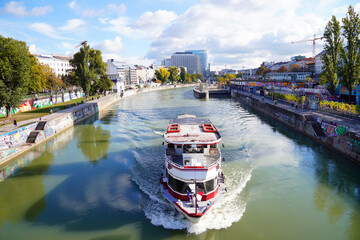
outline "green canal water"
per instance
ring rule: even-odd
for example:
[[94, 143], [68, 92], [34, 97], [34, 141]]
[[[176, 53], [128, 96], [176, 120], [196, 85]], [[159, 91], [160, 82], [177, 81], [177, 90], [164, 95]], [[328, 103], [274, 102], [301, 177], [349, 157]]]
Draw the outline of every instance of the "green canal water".
[[[66, 131], [8, 164], [0, 172], [3, 180], [0, 184], [0, 239], [90, 239], [94, 240], [107, 239], [325, 239], [360, 239], [360, 168], [303, 136], [231, 99], [211, 99], [207, 101], [195, 99], [190, 88], [145, 93], [125, 99], [112, 106], [104, 113]], [[209, 118], [221, 132], [225, 148], [221, 149], [225, 160], [223, 164], [228, 190], [226, 195], [199, 224], [192, 225], [167, 204], [159, 190], [159, 177], [164, 159], [162, 136], [170, 119], [185, 113], [194, 114], [202, 118]]]

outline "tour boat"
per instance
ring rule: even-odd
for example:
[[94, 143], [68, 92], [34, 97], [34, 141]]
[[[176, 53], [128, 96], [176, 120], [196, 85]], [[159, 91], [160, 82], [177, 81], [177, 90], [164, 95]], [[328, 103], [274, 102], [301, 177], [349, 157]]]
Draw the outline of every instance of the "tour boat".
[[161, 191], [163, 195], [177, 211], [184, 215], [190, 221], [196, 223], [212, 209], [216, 203], [220, 201], [226, 191], [224, 174], [221, 169], [221, 153], [219, 147], [221, 136], [215, 126], [207, 119], [200, 119], [193, 115], [189, 115], [185, 114], [171, 120], [164, 135], [165, 157], [165, 161], [160, 179], [160, 183]]

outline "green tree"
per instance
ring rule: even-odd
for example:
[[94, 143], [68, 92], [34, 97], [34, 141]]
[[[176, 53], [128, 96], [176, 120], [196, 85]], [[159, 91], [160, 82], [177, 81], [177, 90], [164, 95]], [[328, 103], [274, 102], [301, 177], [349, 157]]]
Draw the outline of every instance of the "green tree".
[[28, 93], [33, 92], [38, 93], [42, 91], [42, 90], [46, 88], [46, 84], [45, 69], [44, 65], [40, 63], [36, 57], [31, 54], [29, 56], [31, 64], [31, 67], [29, 80], [26, 85], [26, 90]]
[[203, 75], [201, 73], [197, 73], [196, 75], [195, 73], [196, 79], [204, 80], [203, 79]]
[[223, 77], [217, 77], [217, 82], [224, 83], [225, 82], [225, 78]]
[[74, 54], [74, 57], [70, 61], [71, 66], [74, 68], [73, 70], [75, 74], [76, 82], [78, 86], [81, 86], [85, 94], [85, 99], [87, 100], [90, 92], [95, 90], [98, 82], [102, 76], [106, 74], [106, 66], [102, 59], [101, 52], [100, 50], [95, 50], [88, 45], [85, 41], [82, 46], [78, 52]]
[[170, 74], [166, 69], [162, 68], [158, 69], [160, 70], [155, 70], [155, 75], [156, 79], [162, 82], [162, 84], [166, 83], [167, 82], [170, 75]]
[[95, 94], [98, 90], [101, 93], [105, 93], [106, 91], [110, 91], [112, 89], [113, 83], [106, 74], [103, 74], [97, 82], [97, 83], [92, 85], [90, 90], [91, 94]]
[[183, 83], [185, 82], [186, 78], [186, 72], [184, 67], [181, 67], [180, 70], [180, 78]]
[[191, 78], [191, 82], [197, 82], [196, 74], [191, 74], [190, 76]]
[[340, 50], [342, 47], [342, 42], [340, 30], [340, 24], [337, 20], [335, 16], [332, 16], [332, 18], [325, 27], [324, 36], [323, 36], [326, 42], [324, 48], [325, 52], [321, 57], [324, 64], [321, 78], [322, 82], [328, 82], [328, 89], [332, 95], [334, 94], [337, 87], [339, 83], [339, 80], [337, 75], [338, 71], [338, 62]]
[[12, 39], [13, 38], [6, 38], [0, 35], [0, 106], [4, 106], [7, 111], [7, 117], [11, 117], [11, 108], [19, 105], [22, 96], [26, 87], [30, 74], [31, 64], [29, 56], [29, 52], [28, 48], [25, 43], [25, 42]]
[[359, 44], [360, 25], [359, 14], [355, 12], [354, 7], [349, 5], [348, 11], [346, 15], [342, 20], [343, 25], [342, 28], [343, 32], [342, 33], [346, 40], [346, 44], [345, 48], [341, 48], [340, 53], [341, 63], [340, 72], [341, 70], [342, 79], [341, 83], [346, 87], [349, 92], [349, 96], [348, 101], [350, 102], [352, 91], [357, 83], [359, 82], [360, 64], [360, 42]]
[[63, 82], [60, 77], [56, 76], [55, 71], [48, 65], [43, 65], [43, 70], [45, 77], [45, 88], [52, 91], [56, 91], [56, 92], [64, 86]]
[[242, 78], [243, 76], [242, 72], [239, 72], [236, 76], [236, 78]]
[[169, 80], [171, 83], [178, 82], [180, 78], [179, 73], [179, 69], [175, 66], [171, 66], [170, 68], [169, 66], [168, 72], [170, 73], [169, 78]]

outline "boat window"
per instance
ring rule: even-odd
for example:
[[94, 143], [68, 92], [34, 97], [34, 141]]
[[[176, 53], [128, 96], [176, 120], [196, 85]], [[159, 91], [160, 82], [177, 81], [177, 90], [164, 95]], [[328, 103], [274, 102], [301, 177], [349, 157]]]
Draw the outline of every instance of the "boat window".
[[206, 193], [204, 186], [204, 183], [200, 182], [198, 183], [197, 181], [196, 186], [197, 193], [198, 192], [202, 192]]
[[216, 176], [215, 178], [205, 182], [205, 193], [211, 192], [212, 191], [216, 189], [218, 183], [218, 179]]
[[169, 143], [168, 146], [168, 148], [174, 148], [174, 144]]
[[182, 145], [177, 145], [177, 148], [182, 148]]
[[179, 193], [185, 194], [187, 189], [188, 189], [188, 183], [178, 180], [174, 178], [169, 174], [168, 175], [168, 185], [175, 191]]
[[197, 145], [195, 146], [187, 144], [183, 146], [183, 153], [204, 153], [204, 145]]
[[211, 143], [210, 148], [212, 148], [212, 149], [217, 147], [217, 144], [212, 144]]

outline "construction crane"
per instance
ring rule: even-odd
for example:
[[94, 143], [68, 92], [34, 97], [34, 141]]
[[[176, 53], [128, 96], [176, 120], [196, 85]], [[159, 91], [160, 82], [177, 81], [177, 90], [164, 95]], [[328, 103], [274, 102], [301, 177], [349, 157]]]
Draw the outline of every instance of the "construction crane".
[[303, 40], [299, 41], [295, 41], [291, 42], [293, 44], [298, 43], [307, 42], [309, 41], [313, 43], [313, 63], [315, 60], [315, 54], [316, 44], [316, 40], [321, 40], [325, 37], [316, 37], [315, 33], [314, 36], [314, 38], [312, 39]]
[[83, 41], [76, 46], [75, 48], [77, 48], [82, 45], [83, 45], [88, 41], [84, 40], [86, 41]]

